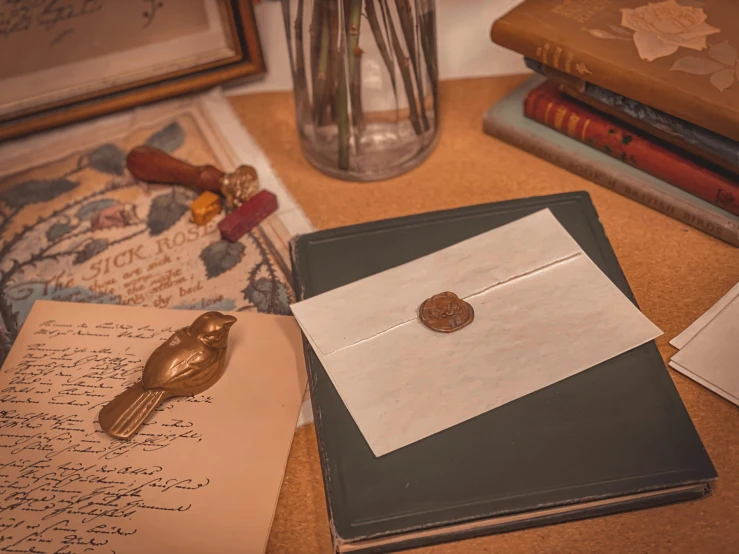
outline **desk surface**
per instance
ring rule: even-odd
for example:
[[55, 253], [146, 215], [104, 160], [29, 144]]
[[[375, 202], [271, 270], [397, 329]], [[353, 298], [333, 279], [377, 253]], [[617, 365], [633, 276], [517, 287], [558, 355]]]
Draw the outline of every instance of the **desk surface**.
[[[524, 80], [521, 76], [443, 82], [441, 86], [442, 125], [439, 143], [428, 160], [412, 172], [382, 183], [358, 184], [329, 179], [312, 168], [302, 156], [295, 127], [292, 94], [282, 93], [234, 97], [233, 103], [242, 120], [268, 156], [279, 175], [315, 226], [322, 229], [367, 221], [474, 204], [584, 189], [590, 194], [642, 311], [665, 332], [656, 340], [665, 361], [676, 351], [667, 343], [739, 281], [739, 250], [663, 215], [484, 134], [481, 129], [482, 112]], [[481, 538], [410, 551], [416, 553], [524, 552], [528, 554], [559, 552], [636, 552], [653, 554], [659, 552], [737, 552], [739, 541], [739, 408], [670, 369], [675, 383], [719, 474], [713, 495], [699, 501]], [[330, 553], [330, 537], [314, 429], [310, 424], [296, 432], [268, 546], [269, 553]]]

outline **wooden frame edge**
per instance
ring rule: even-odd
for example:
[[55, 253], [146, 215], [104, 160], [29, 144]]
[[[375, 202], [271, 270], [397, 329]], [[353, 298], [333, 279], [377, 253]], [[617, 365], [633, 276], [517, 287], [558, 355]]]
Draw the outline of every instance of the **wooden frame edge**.
[[239, 19], [241, 26], [237, 31], [249, 51], [242, 53], [242, 59], [249, 57], [247, 62], [235, 62], [227, 66], [201, 70], [193, 74], [176, 77], [170, 81], [149, 84], [103, 96], [56, 107], [6, 121], [0, 123], [0, 142], [71, 124], [85, 121], [105, 115], [183, 95], [199, 92], [232, 80], [262, 73], [267, 70], [251, 0], [237, 0], [232, 3], [240, 12], [234, 14], [234, 20]]

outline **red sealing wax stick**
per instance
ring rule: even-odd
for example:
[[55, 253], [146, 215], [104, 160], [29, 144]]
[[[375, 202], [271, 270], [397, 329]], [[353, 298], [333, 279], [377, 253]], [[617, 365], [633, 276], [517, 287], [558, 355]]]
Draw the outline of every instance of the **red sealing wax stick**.
[[223, 239], [234, 242], [252, 229], [277, 209], [278, 205], [276, 196], [267, 190], [262, 190], [240, 206], [219, 222], [218, 226]]

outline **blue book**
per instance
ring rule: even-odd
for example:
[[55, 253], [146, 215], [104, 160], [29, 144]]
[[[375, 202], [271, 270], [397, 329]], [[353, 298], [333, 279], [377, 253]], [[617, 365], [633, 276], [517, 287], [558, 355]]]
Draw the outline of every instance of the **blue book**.
[[[735, 173], [739, 173], [739, 142], [639, 102], [593, 84], [582, 81], [531, 59], [525, 58], [527, 67], [537, 73], [562, 82], [576, 89], [575, 99], [585, 102], [594, 108], [618, 117], [623, 116], [624, 120], [656, 136]], [[573, 84], [573, 79], [578, 80], [577, 84]], [[567, 95], [572, 92], [566, 89]]]

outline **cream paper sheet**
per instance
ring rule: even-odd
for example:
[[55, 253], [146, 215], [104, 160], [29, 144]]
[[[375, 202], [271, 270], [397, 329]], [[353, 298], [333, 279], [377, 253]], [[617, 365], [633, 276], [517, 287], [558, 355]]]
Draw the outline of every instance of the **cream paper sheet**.
[[149, 354], [177, 328], [190, 324], [200, 312], [178, 310], [36, 301], [0, 373], [0, 552], [93, 553], [264, 553], [306, 383], [300, 331], [292, 317], [234, 312], [238, 322], [231, 328], [226, 374], [210, 389], [199, 396], [165, 401], [131, 441], [117, 441], [102, 433], [96, 421], [100, 407], [138, 377]]
[[[656, 338], [662, 332], [645, 317], [594, 264], [548, 210], [544, 210], [419, 259], [293, 305], [292, 311], [376, 457], [382, 456], [573, 375]], [[417, 320], [417, 308], [428, 296], [448, 290], [467, 300], [474, 307], [475, 319], [472, 324], [452, 334], [434, 333]]]
[[739, 343], [736, 339], [739, 335], [739, 282], [715, 304], [684, 331], [669, 343], [681, 350], [670, 359], [669, 366], [678, 371], [733, 403], [739, 406]]

